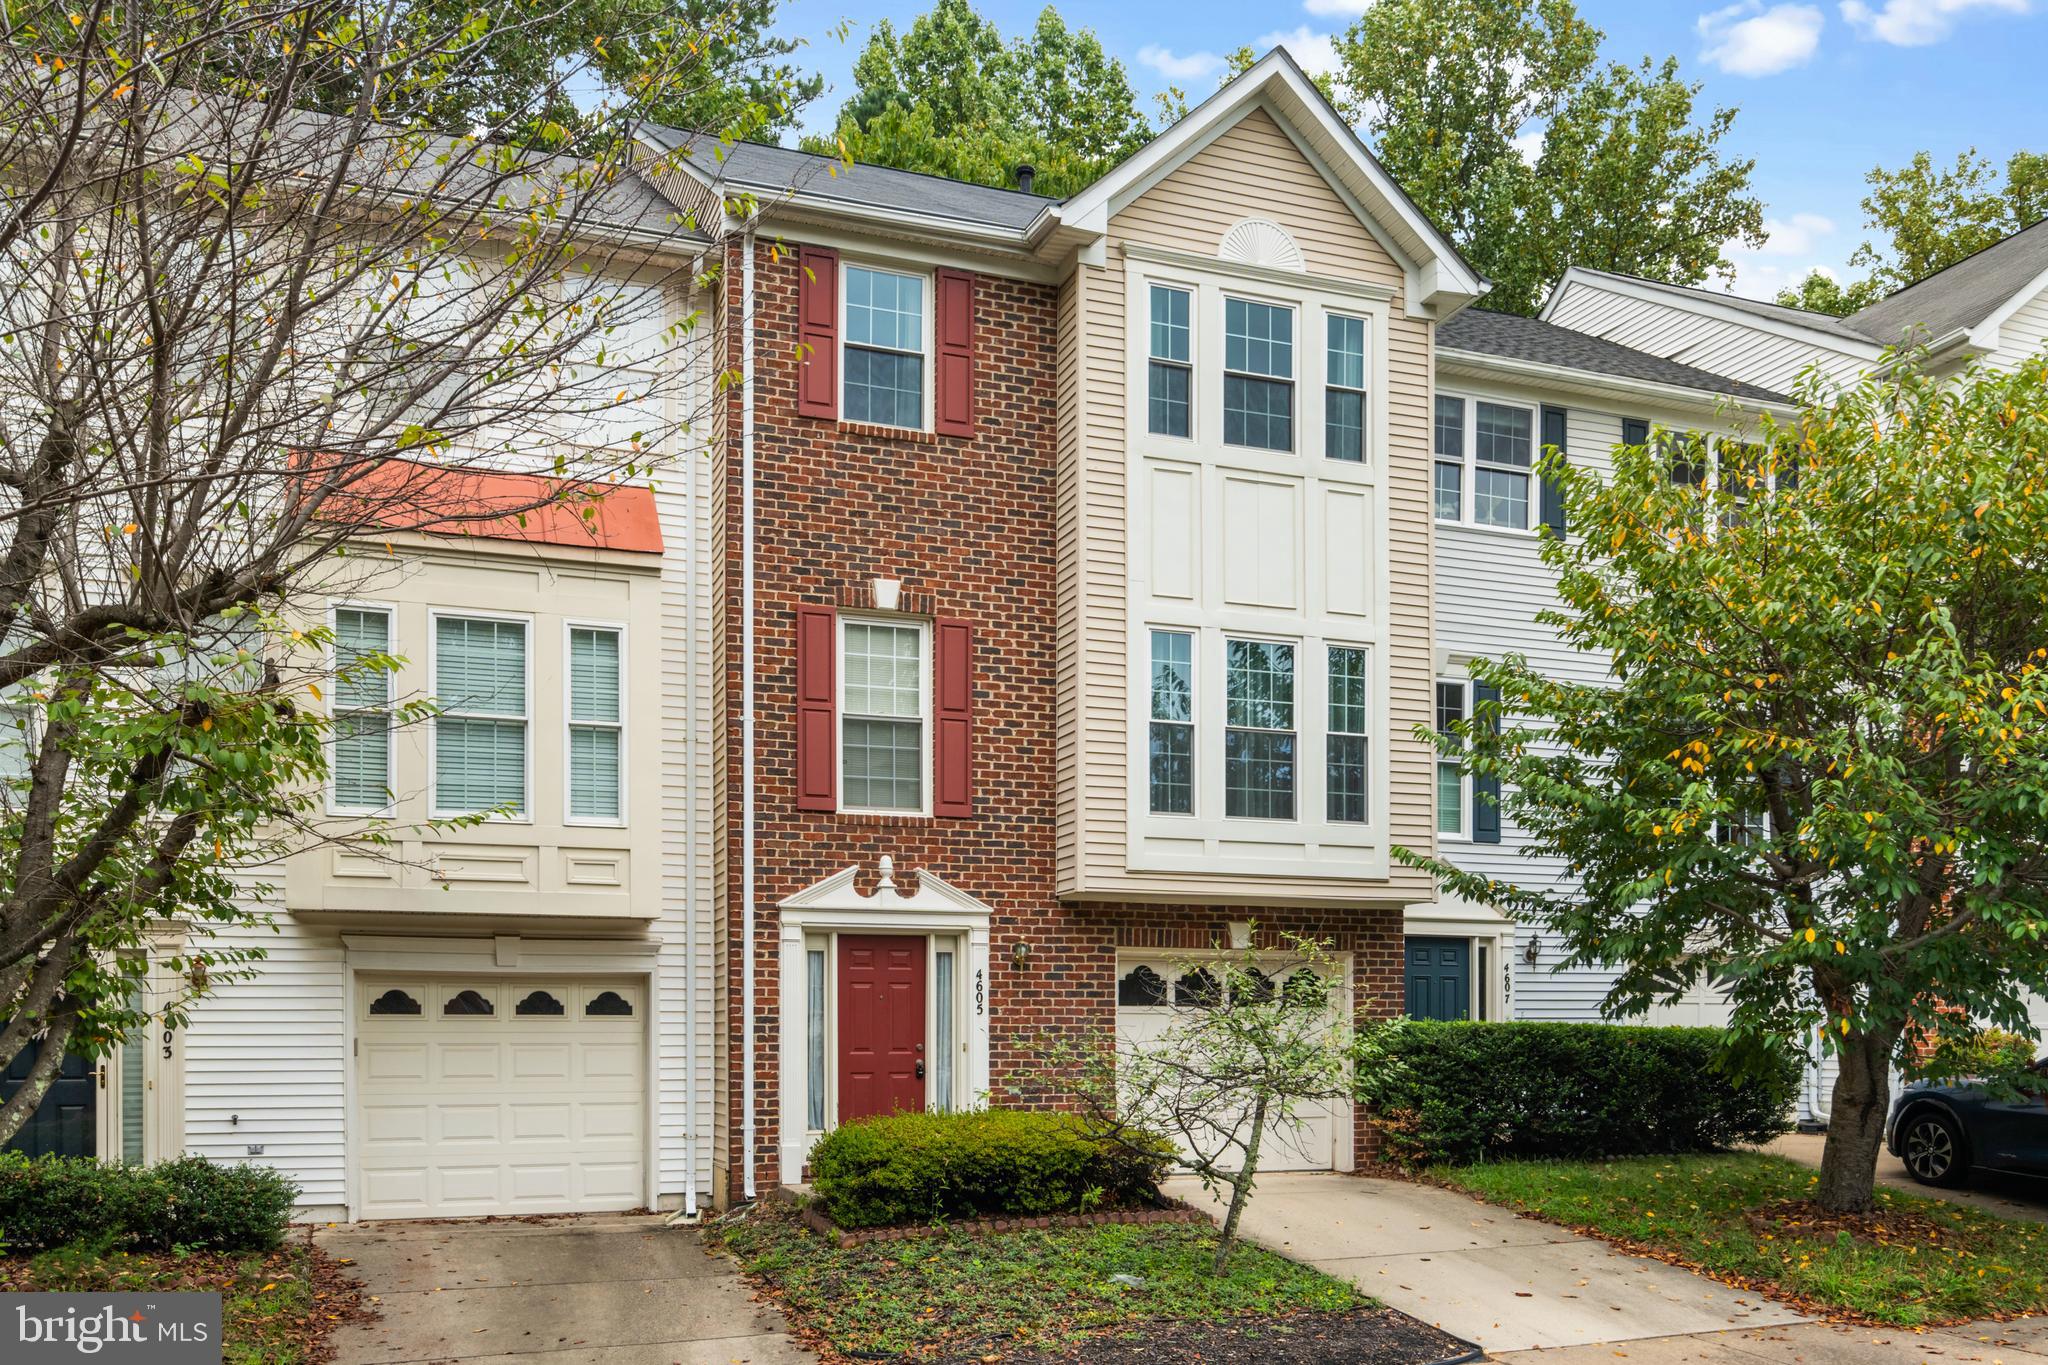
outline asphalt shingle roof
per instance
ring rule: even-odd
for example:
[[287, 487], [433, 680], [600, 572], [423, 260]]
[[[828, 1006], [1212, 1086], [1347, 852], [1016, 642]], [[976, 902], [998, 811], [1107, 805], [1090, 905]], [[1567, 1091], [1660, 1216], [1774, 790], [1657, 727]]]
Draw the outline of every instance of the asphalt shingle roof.
[[670, 151], [682, 151], [696, 170], [723, 184], [767, 194], [797, 193], [866, 208], [911, 212], [1004, 229], [1023, 229], [1059, 199], [867, 164], [847, 164], [834, 157], [783, 147], [747, 142], [723, 144], [715, 138], [650, 125], [644, 131]]
[[1597, 374], [1668, 385], [1764, 402], [1789, 402], [1783, 395], [1538, 319], [1470, 307], [1441, 324], [1437, 330], [1437, 349], [1529, 361]]
[[1847, 320], [1825, 314], [1719, 291], [1587, 267], [1577, 267], [1581, 274], [1620, 280], [1662, 291], [1711, 300], [1715, 303], [1765, 319], [1792, 323], [1857, 342], [1868, 342], [1870, 338], [1850, 325]]
[[1866, 337], [1885, 345], [1900, 344], [1909, 328], [1925, 328], [1924, 340], [1933, 340], [1958, 329], [1977, 326], [2048, 268], [2048, 218], [1891, 294], [1845, 319]]

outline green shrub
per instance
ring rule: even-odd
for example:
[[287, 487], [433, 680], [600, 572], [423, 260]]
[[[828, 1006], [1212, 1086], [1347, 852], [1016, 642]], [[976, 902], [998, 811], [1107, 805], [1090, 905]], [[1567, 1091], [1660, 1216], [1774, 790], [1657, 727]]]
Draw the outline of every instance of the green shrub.
[[841, 1227], [860, 1228], [952, 1218], [1037, 1215], [1149, 1204], [1158, 1200], [1158, 1184], [1173, 1156], [1163, 1139], [1141, 1149], [1089, 1133], [1074, 1115], [1010, 1110], [984, 1110], [953, 1114], [913, 1113], [848, 1122], [821, 1138], [811, 1153], [812, 1184], [828, 1215]]
[[1936, 1045], [1926, 1060], [1911, 1068], [1914, 1077], [1942, 1080], [1978, 1079], [2012, 1081], [2035, 1061], [2035, 1044], [2024, 1036], [1996, 1028], [1985, 1028], [1971, 1033], [1946, 1033], [1937, 1038]]
[[270, 1167], [247, 1165], [217, 1165], [199, 1157], [187, 1157], [142, 1168], [105, 1164], [89, 1159], [50, 1157], [30, 1159], [18, 1153], [0, 1151], [0, 1247], [11, 1253], [41, 1250], [80, 1241], [102, 1242], [123, 1249], [164, 1250], [176, 1247], [228, 1250], [268, 1250], [282, 1241], [297, 1192], [293, 1182]]
[[1766, 1140], [1785, 1131], [1801, 1075], [1801, 1059], [1787, 1049], [1771, 1053], [1754, 1075], [1736, 1076], [1717, 1068], [1726, 1048], [1724, 1030], [1535, 1022], [1428, 1022], [1400, 1020], [1361, 1031], [1356, 1047], [1356, 1093], [1383, 1136], [1388, 1157], [1403, 1164], [1464, 1163], [1503, 1158], [1591, 1158], [1709, 1151]]

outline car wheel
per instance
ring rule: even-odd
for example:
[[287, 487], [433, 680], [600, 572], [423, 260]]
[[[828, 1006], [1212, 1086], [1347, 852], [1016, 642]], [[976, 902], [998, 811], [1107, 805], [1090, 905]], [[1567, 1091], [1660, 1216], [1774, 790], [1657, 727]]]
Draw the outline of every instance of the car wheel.
[[1900, 1140], [1900, 1154], [1909, 1175], [1919, 1183], [1939, 1187], [1960, 1186], [1968, 1176], [1969, 1166], [1960, 1129], [1947, 1115], [1932, 1109], [1922, 1109], [1907, 1118]]

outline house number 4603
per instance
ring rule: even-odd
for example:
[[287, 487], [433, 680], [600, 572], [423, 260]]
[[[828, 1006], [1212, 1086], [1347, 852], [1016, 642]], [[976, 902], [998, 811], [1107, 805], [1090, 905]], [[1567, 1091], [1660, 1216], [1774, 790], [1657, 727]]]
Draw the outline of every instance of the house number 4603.
[[977, 1017], [985, 1015], [985, 972], [978, 968], [975, 974], [975, 986], [974, 991], [975, 1009]]

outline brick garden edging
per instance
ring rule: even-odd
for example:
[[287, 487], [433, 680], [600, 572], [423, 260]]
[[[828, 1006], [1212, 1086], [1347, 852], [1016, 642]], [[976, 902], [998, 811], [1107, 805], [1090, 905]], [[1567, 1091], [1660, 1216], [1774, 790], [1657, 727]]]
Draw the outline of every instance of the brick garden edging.
[[1115, 1224], [1135, 1225], [1180, 1224], [1210, 1221], [1206, 1213], [1183, 1202], [1173, 1201], [1166, 1207], [1110, 1210], [1087, 1213], [984, 1219], [861, 1229], [841, 1229], [830, 1221], [814, 1203], [803, 1203], [798, 1214], [806, 1226], [844, 1250], [875, 1242], [898, 1242], [957, 1233], [980, 1236], [1027, 1230], [1083, 1228]]

